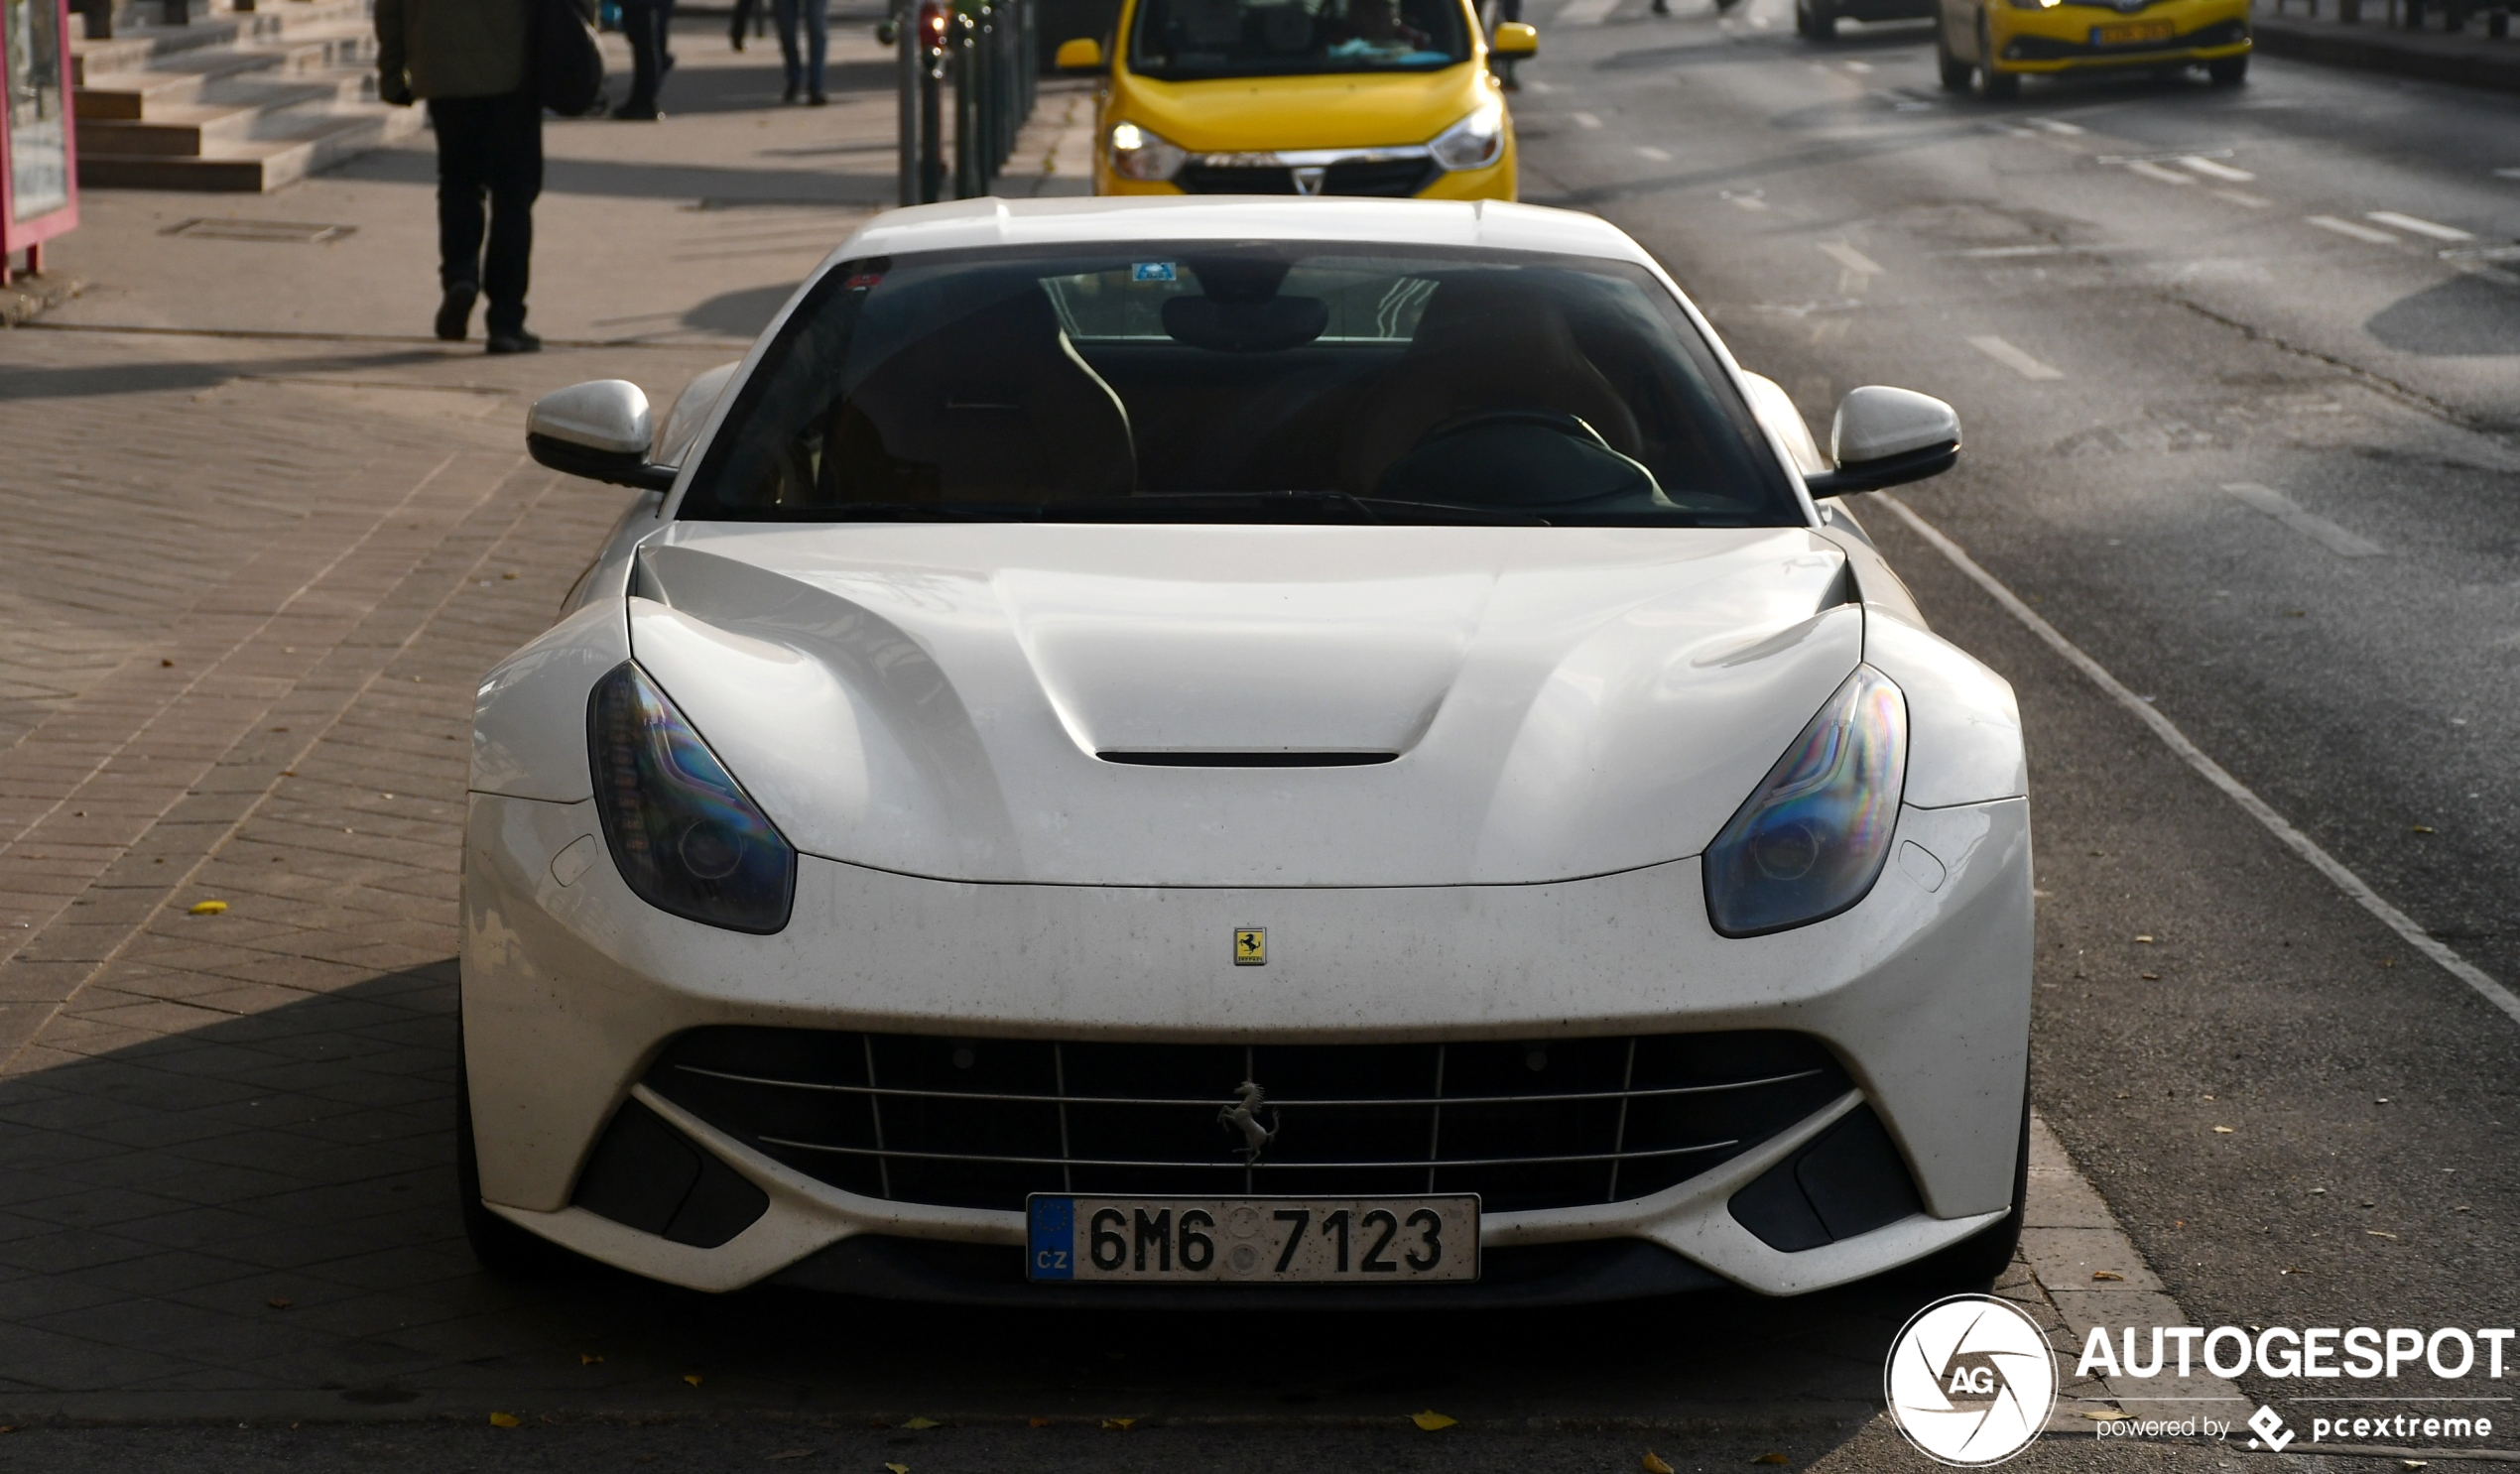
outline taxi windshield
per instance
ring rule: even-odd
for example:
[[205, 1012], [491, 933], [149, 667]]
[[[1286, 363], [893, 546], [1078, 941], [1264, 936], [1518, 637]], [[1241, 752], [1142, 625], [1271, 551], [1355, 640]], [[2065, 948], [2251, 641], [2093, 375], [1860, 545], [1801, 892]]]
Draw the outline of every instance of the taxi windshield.
[[1470, 53], [1460, 0], [1140, 0], [1133, 21], [1127, 64], [1133, 71], [1163, 80], [1441, 68], [1469, 60]]
[[824, 275], [781, 326], [695, 470], [680, 515], [695, 519], [1420, 523], [1478, 525], [1784, 526], [1804, 521], [1790, 485], [1703, 337], [1657, 277], [1633, 263], [1532, 253], [1268, 242], [968, 251], [842, 263]]

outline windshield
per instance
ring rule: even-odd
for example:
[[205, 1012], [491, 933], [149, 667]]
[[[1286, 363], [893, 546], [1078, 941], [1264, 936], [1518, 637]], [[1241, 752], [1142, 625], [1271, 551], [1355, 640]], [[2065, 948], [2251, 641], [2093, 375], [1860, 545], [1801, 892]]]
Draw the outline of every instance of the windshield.
[[1681, 526], [1798, 525], [1804, 520], [1786, 479], [1700, 334], [1659, 280], [1631, 263], [1517, 253], [1270, 242], [960, 252], [843, 264], [825, 275], [779, 330], [694, 474], [680, 515], [696, 519], [1395, 522]]
[[1127, 65], [1138, 73], [1169, 81], [1215, 77], [1440, 68], [1466, 61], [1471, 56], [1460, 0], [1140, 0], [1133, 21]]

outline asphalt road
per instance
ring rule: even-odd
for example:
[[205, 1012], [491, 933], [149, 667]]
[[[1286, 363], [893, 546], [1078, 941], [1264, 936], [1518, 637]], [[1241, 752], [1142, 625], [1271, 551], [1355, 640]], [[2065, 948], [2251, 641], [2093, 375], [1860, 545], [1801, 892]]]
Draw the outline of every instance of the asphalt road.
[[[2260, 59], [2246, 87], [2220, 90], [2196, 77], [2029, 83], [2013, 104], [1940, 92], [1923, 26], [1854, 27], [1834, 46], [1798, 40], [1781, 0], [1756, 0], [1733, 17], [1651, 18], [1631, 3], [1600, 26], [1551, 25], [1518, 106], [1529, 199], [1595, 209], [1646, 241], [1712, 316], [1744, 364], [1784, 383], [1825, 437], [1833, 399], [1857, 383], [1898, 383], [1952, 400], [1968, 431], [1962, 467], [1901, 497], [2390, 902], [2498, 979], [2520, 982], [2520, 780], [2508, 760], [2520, 715], [2520, 100]], [[1888, 513], [1856, 505], [1939, 627], [2016, 681], [2030, 734], [2042, 903], [2035, 1099], [2184, 1305], [2205, 1324], [2509, 1324], [2520, 1258], [2520, 1027], [2350, 904]]]

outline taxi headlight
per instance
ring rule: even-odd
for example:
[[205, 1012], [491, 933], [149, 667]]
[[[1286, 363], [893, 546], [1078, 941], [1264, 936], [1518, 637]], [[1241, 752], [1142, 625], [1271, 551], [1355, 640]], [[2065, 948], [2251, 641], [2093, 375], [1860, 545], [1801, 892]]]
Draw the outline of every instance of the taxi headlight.
[[1120, 122], [1112, 127], [1109, 136], [1110, 161], [1115, 173], [1126, 179], [1154, 182], [1169, 181], [1188, 159], [1187, 151], [1134, 123]]
[[2041, 11], [2056, 8], [2063, 0], [2009, 0], [2010, 5], [2017, 10]]
[[1713, 928], [1726, 936], [1748, 936], [1818, 921], [1849, 909], [1869, 893], [1889, 853], [1903, 785], [1906, 726], [1903, 695], [1885, 676], [1860, 666], [1823, 707], [1708, 848], [1702, 864], [1707, 905]]
[[1502, 101], [1489, 101], [1438, 135], [1429, 145], [1430, 155], [1448, 172], [1482, 168], [1492, 165], [1502, 156], [1505, 113]]
[[673, 704], [636, 664], [625, 662], [597, 682], [590, 701], [588, 726], [596, 804], [611, 855], [629, 888], [652, 906], [688, 919], [740, 931], [769, 934], [783, 929], [790, 917], [797, 870], [797, 854]]

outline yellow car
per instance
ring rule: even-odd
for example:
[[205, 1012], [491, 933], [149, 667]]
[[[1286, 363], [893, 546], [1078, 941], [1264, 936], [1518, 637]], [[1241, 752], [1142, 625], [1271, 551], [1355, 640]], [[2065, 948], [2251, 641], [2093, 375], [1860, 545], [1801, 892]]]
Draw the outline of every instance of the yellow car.
[[1515, 198], [1517, 184], [1515, 140], [1501, 84], [1489, 65], [1535, 54], [1538, 34], [1528, 25], [1505, 23], [1490, 42], [1468, 0], [1126, 0], [1108, 57], [1095, 39], [1069, 41], [1058, 53], [1062, 70], [1100, 72], [1093, 185], [1100, 194], [1203, 193], [1412, 196], [1449, 199]]
[[2237, 85], [2245, 78], [2251, 42], [2248, 0], [1940, 0], [1937, 46], [1942, 85], [1949, 91], [1964, 91], [1976, 73], [1986, 97], [2000, 99], [2017, 95], [2022, 75], [2123, 67], [2149, 69], [2203, 64], [2215, 85]]

